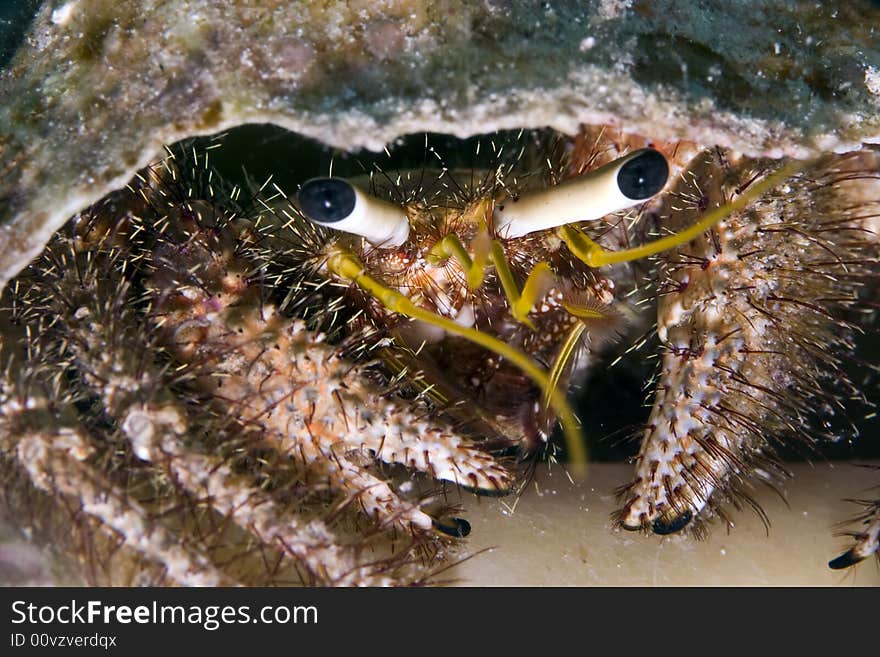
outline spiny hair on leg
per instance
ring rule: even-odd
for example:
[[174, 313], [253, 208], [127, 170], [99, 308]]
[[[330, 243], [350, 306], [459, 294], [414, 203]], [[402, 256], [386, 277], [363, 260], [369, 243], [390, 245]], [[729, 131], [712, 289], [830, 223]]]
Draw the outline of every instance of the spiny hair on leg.
[[[84, 464], [66, 467], [58, 460], [53, 426], [36, 427], [40, 440], [5, 444], [4, 454], [41, 454], [27, 474], [41, 494], [62, 501], [75, 494], [77, 478], [88, 477], [90, 488], [80, 481], [83, 494], [108, 496], [130, 505], [116, 510], [133, 521], [128, 534], [84, 499], [78, 501], [90, 524], [105, 535], [122, 539], [123, 549], [138, 551], [138, 537], [149, 536], [167, 546], [172, 533], [182, 545], [191, 544], [191, 565], [168, 573], [176, 583], [195, 583], [194, 573], [213, 569], [222, 582], [246, 581], [350, 584], [424, 581], [449, 546], [414, 502], [402, 502], [390, 488], [333, 447], [336, 438], [316, 452], [323, 464], [313, 476], [304, 476], [297, 449], [267, 451], [267, 428], [261, 413], [242, 421], [233, 405], [248, 405], [248, 399], [223, 399], [202, 384], [219, 382], [209, 366], [219, 361], [240, 363], [243, 377], [258, 367], [264, 345], [283, 334], [297, 338], [306, 356], [322, 338], [285, 318], [278, 319], [274, 335], [257, 335], [274, 312], [267, 300], [274, 292], [260, 288], [260, 264], [247, 264], [235, 252], [259, 238], [259, 230], [220, 197], [193, 198], [192, 186], [181, 177], [176, 156], [144, 172], [134, 186], [138, 194], [125, 203], [103, 204], [77, 217], [18, 282], [9, 287], [9, 312], [26, 336], [23, 359], [36, 381], [44, 370], [75, 399], [76, 425], [85, 424], [92, 437], [71, 428], [89, 455]], [[225, 258], [236, 258], [233, 291], [247, 295], [203, 354], [186, 363], [175, 357], [182, 343], [162, 344], [165, 304], [182, 288], [222, 291]], [[471, 461], [474, 470], [461, 469], [462, 485], [504, 487], [508, 475], [489, 458], [449, 432], [440, 429], [437, 461], [418, 450], [393, 452], [393, 441], [373, 446], [374, 457], [397, 460], [446, 478], [443, 457], [459, 468]], [[408, 529], [391, 546], [375, 532], [367, 536], [328, 492], [327, 481], [349, 485], [347, 495], [370, 514], [386, 503], [378, 525]], [[396, 413], [401, 426], [424, 423], [406, 412], [404, 401], [384, 402], [374, 394], [364, 404], [385, 404], [386, 421]], [[352, 385], [360, 366], [337, 358], [331, 345], [317, 347]], [[189, 335], [183, 346], [205, 342], [199, 326], [176, 327], [176, 336]], [[466, 523], [438, 519], [438, 529], [461, 535]], [[164, 553], [157, 547], [140, 556], [161, 563]], [[194, 268], [189, 272], [173, 266], [175, 253]], [[409, 514], [425, 533], [413, 534]], [[237, 339], [246, 326], [258, 333]], [[241, 389], [257, 390], [259, 380]], [[257, 476], [247, 470], [258, 462]]]
[[[778, 486], [787, 473], [774, 457], [775, 445], [801, 444], [808, 453], [816, 450], [823, 440], [839, 438], [839, 430], [825, 431], [815, 418], [841, 415], [844, 400], [863, 397], [842, 367], [853, 356], [855, 323], [872, 280], [877, 278], [877, 238], [875, 226], [880, 189], [876, 152], [870, 151], [842, 156], [828, 156], [742, 212], [731, 214], [705, 235], [660, 257], [664, 293], [659, 299], [658, 332], [664, 348], [655, 402], [644, 436], [635, 481], [621, 490], [624, 507], [614, 518], [627, 529], [649, 529], [661, 534], [681, 530], [697, 517], [701, 522], [715, 516], [732, 524], [724, 504], [744, 502], [768, 520], [748, 492], [755, 480]], [[716, 151], [704, 153], [681, 177], [672, 194], [691, 201], [676, 211], [670, 231], [691, 223], [704, 211], [726, 203], [763, 175], [771, 164]]]
[[[873, 495], [865, 498], [847, 500], [861, 507], [861, 511], [852, 518], [840, 524], [849, 528], [842, 531], [837, 535], [849, 537], [852, 546], [843, 553], [829, 562], [829, 567], [833, 569], [844, 569], [855, 565], [873, 555], [880, 561], [880, 497]], [[880, 466], [866, 466], [877, 470], [880, 475]], [[876, 493], [880, 490], [879, 486], [869, 493]]]

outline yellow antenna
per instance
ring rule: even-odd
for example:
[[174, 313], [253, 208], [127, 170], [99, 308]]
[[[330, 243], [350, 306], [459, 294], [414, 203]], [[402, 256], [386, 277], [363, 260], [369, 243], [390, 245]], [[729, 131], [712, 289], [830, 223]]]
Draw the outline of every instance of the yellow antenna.
[[330, 271], [345, 279], [352, 281], [376, 298], [391, 311], [442, 329], [450, 333], [467, 339], [506, 359], [519, 368], [537, 384], [553, 409], [557, 414], [564, 433], [574, 467], [581, 474], [585, 467], [586, 457], [579, 424], [562, 391], [556, 389], [547, 373], [524, 353], [490, 335], [475, 329], [463, 326], [445, 317], [415, 305], [411, 300], [399, 292], [387, 287], [369, 275], [355, 255], [337, 245], [329, 256], [327, 264]]

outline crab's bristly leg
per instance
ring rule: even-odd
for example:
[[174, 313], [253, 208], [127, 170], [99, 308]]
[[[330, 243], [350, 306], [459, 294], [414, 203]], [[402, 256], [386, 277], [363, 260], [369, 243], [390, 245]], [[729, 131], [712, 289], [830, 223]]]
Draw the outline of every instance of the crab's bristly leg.
[[[374, 387], [366, 367], [347, 360], [299, 320], [289, 320], [259, 296], [259, 290], [247, 283], [240, 274], [248, 269], [241, 257], [224, 257], [216, 252], [217, 264], [199, 271], [200, 286], [157, 302], [157, 317], [161, 317], [163, 342], [180, 358], [215, 375], [205, 382], [206, 389], [232, 407], [242, 424], [261, 427], [264, 443], [306, 465], [307, 474], [328, 481], [332, 490], [341, 491], [382, 529], [393, 528], [411, 533], [433, 533], [436, 522], [416, 505], [400, 498], [387, 482], [370, 473], [350, 456], [368, 449], [380, 460], [393, 462], [494, 493], [509, 486], [509, 475], [486, 453], [438, 422], [419, 422], [405, 399], [389, 401]], [[196, 356], [183, 337], [197, 324], [201, 330]], [[183, 263], [176, 263], [180, 271], [193, 272]], [[200, 241], [192, 239], [188, 250], [196, 249]], [[203, 290], [224, 290], [213, 295]]]
[[408, 410], [388, 401], [382, 413], [395, 423], [383, 432], [376, 432], [370, 425], [372, 418], [364, 417], [356, 403], [357, 395], [341, 402], [352, 416], [348, 420], [358, 431], [345, 441], [355, 448], [368, 450], [383, 462], [400, 464], [429, 474], [435, 478], [452, 482], [480, 494], [499, 495], [509, 493], [514, 483], [510, 474], [496, 463], [491, 456], [471, 446], [468, 441], [429, 421], [420, 418]]
[[166, 530], [162, 524], [150, 520], [146, 511], [126, 493], [109, 483], [94, 481], [95, 473], [90, 469], [71, 464], [69, 456], [84, 448], [83, 437], [69, 434], [47, 445], [40, 435], [19, 440], [18, 449], [21, 462], [31, 470], [35, 483], [44, 485], [47, 491], [52, 487], [62, 494], [78, 498], [85, 512], [100, 519], [102, 523], [118, 532], [128, 546], [143, 553], [146, 557], [165, 566], [172, 580], [186, 586], [229, 586], [238, 584], [211, 563], [208, 558], [177, 535]]
[[[58, 235], [38, 262], [9, 291], [15, 301], [35, 289], [22, 325], [21, 345], [46, 351], [26, 368], [39, 389], [44, 368], [58, 381], [75, 421], [60, 428], [82, 424], [94, 451], [83, 460], [62, 452], [52, 440], [60, 423], [7, 433], [6, 382], [16, 383], [7, 372], [0, 382], [0, 455], [4, 469], [28, 483], [29, 498], [53, 503], [52, 523], [71, 517], [86, 542], [77, 556], [94, 559], [91, 544], [116, 550], [124, 568], [141, 564], [150, 571], [140, 581], [212, 585], [243, 583], [310, 583], [340, 585], [385, 585], [412, 582], [456, 547], [445, 535], [465, 536], [467, 523], [449, 518], [448, 502], [413, 485], [398, 491], [385, 479], [378, 462], [386, 459], [492, 493], [509, 487], [510, 475], [422, 397], [410, 401], [412, 389], [389, 375], [375, 355], [383, 346], [368, 333], [352, 352], [346, 351], [361, 335], [334, 346], [323, 343], [323, 336], [279, 311], [273, 303], [288, 287], [266, 285], [259, 218], [198, 194], [198, 186], [177, 178], [168, 188], [145, 191], [138, 213], [127, 213], [122, 225], [117, 211], [98, 227], [80, 220]], [[36, 454], [38, 438], [56, 458], [23, 462], [18, 451]], [[125, 577], [129, 571], [107, 570], [108, 578]]]
[[[709, 232], [663, 257], [664, 275], [658, 309], [658, 335], [665, 349], [654, 404], [644, 435], [634, 482], [623, 491], [625, 504], [616, 519], [627, 529], [649, 529], [661, 534], [673, 532], [716, 511], [724, 517], [724, 502], [752, 504], [749, 493], [754, 478], [776, 485], [788, 473], [773, 457], [773, 440], [790, 438], [809, 451], [824, 434], [807, 432], [816, 411], [833, 414], [842, 397], [858, 397], [841, 366], [841, 356], [853, 352], [853, 326], [841, 317], [860, 304], [859, 295], [876, 262], [876, 235], [867, 230], [863, 204], [847, 202], [848, 186], [858, 180], [875, 199], [880, 199], [880, 184], [874, 157], [843, 156], [819, 163], [784, 190], [751, 196], [748, 206], [728, 198], [741, 194], [763, 165], [726, 156], [722, 164], [711, 151], [698, 158], [673, 193], [695, 202], [674, 215], [678, 223], [695, 224], [708, 207], [725, 207], [725, 217]], [[726, 212], [734, 204], [740, 211]]]
[[718, 206], [690, 226], [670, 235], [640, 246], [616, 251], [608, 251], [593, 241], [572, 225], [560, 226], [559, 233], [573, 254], [589, 266], [594, 268], [619, 263], [642, 259], [679, 247], [695, 239], [731, 214], [740, 211], [769, 191], [778, 186], [805, 167], [804, 163], [792, 161], [755, 183], [728, 203]]
[[62, 429], [34, 432], [26, 429], [14, 436], [14, 445], [3, 444], [2, 451], [14, 454], [20, 467], [27, 471], [34, 485], [46, 492], [76, 501], [84, 513], [121, 538], [125, 546], [141, 554], [150, 561], [164, 565], [170, 580], [183, 586], [230, 586], [238, 584], [221, 571], [202, 553], [150, 517], [150, 513], [118, 486], [106, 480], [86, 463], [93, 451], [91, 443], [78, 429]]
[[860, 525], [859, 529], [847, 533], [856, 541], [854, 545], [844, 553], [828, 563], [829, 567], [833, 569], [843, 569], [854, 565], [875, 554], [880, 558], [880, 500], [861, 501], [866, 510], [855, 521]]
[[202, 454], [186, 446], [187, 423], [180, 409], [174, 405], [152, 406], [137, 404], [129, 406], [120, 424], [140, 457], [165, 469], [176, 482], [187, 491], [211, 502], [212, 507], [254, 534], [258, 539], [289, 554], [307, 569], [313, 581], [336, 586], [387, 586], [393, 581], [386, 575], [374, 572], [379, 564], [364, 564], [357, 545], [345, 545], [345, 540], [318, 518], [308, 520], [297, 516], [290, 505], [282, 505], [273, 497], [240, 474], [235, 473], [225, 460], [211, 454]]
[[374, 576], [373, 567], [360, 565], [357, 546], [344, 546], [344, 540], [317, 518], [309, 520], [297, 516], [290, 504], [282, 505], [256, 483], [235, 472], [222, 456], [201, 451], [190, 443], [190, 436], [198, 435], [191, 426], [182, 407], [162, 393], [166, 390], [125, 365], [132, 365], [131, 352], [115, 351], [107, 353], [95, 348], [99, 344], [108, 344], [101, 321], [91, 317], [85, 331], [72, 330], [70, 334], [80, 336], [82, 346], [93, 345], [76, 354], [86, 380], [97, 381], [88, 374], [98, 371], [109, 376], [101, 376], [102, 385], [96, 387], [138, 457], [163, 469], [177, 485], [200, 500], [208, 500], [217, 512], [230, 518], [261, 541], [291, 555], [309, 572], [311, 581], [341, 586], [364, 585], [388, 585], [389, 579], [383, 575]]
[[[277, 314], [274, 308], [263, 303], [245, 283], [227, 285], [219, 303], [208, 294], [193, 291], [182, 299], [159, 300], [156, 310], [162, 320], [161, 333], [177, 357], [219, 375], [216, 380], [206, 380], [205, 385], [215, 395], [231, 406], [242, 424], [261, 426], [264, 443], [301, 462], [319, 479], [326, 479], [332, 488], [356, 499], [362, 510], [382, 527], [394, 526], [407, 530], [432, 531], [433, 520], [413, 505], [400, 499], [387, 483], [375, 477], [347, 459], [343, 446], [346, 432], [346, 417], [337, 413], [336, 396], [354, 366], [335, 357], [332, 347], [325, 345], [299, 321], [289, 321]], [[235, 260], [225, 263], [222, 275], [211, 267], [202, 272], [202, 287], [209, 289], [228, 280], [243, 281], [233, 273], [248, 269]], [[195, 353], [185, 338], [197, 323], [203, 327]], [[209, 284], [205, 278], [220, 275]], [[367, 408], [372, 400], [362, 400]]]
[[365, 515], [375, 521], [376, 525], [383, 529], [395, 528], [408, 533], [433, 531], [435, 521], [415, 505], [400, 498], [387, 482], [368, 472], [345, 456], [342, 446], [328, 448], [319, 443], [332, 441], [336, 436], [318, 436], [317, 427], [312, 427], [313, 440], [309, 442], [300, 438], [295, 445], [289, 445], [288, 437], [276, 436], [279, 446], [286, 446], [291, 454], [309, 464], [309, 472], [318, 477], [325, 477], [335, 489], [342, 491], [353, 500]]
[[[327, 426], [343, 422], [346, 431], [339, 431], [335, 451], [343, 453], [350, 450], [367, 451], [375, 458], [387, 463], [399, 464], [428, 474], [434, 478], [449, 481], [480, 494], [489, 495], [507, 494], [513, 486], [512, 475], [487, 453], [476, 448], [473, 443], [443, 424], [433, 420], [403, 399], [390, 400], [379, 397], [360, 374], [360, 366], [349, 364], [332, 395], [333, 404], [320, 414], [315, 404], [313, 419], [321, 417]], [[321, 355], [318, 349], [312, 349], [312, 359], [335, 361], [333, 354]]]
[[171, 482], [198, 504], [209, 503], [216, 512], [236, 523], [264, 545], [290, 555], [308, 574], [309, 582], [338, 585], [387, 585], [391, 582], [379, 563], [364, 563], [361, 546], [336, 534], [318, 518], [310, 518], [289, 501], [283, 505], [256, 480], [234, 471], [230, 459], [199, 442], [200, 428], [193, 425], [184, 404], [177, 402], [169, 389], [167, 368], [157, 364], [155, 356], [162, 347], [140, 335], [130, 290], [131, 286], [118, 264], [125, 259], [114, 249], [78, 253], [73, 245], [53, 244], [57, 265], [34, 284], [54, 311], [55, 327], [69, 337], [61, 356], [78, 374], [78, 378], [102, 404], [138, 458], [164, 471]]
[[329, 269], [342, 278], [353, 282], [372, 295], [390, 310], [440, 328], [451, 334], [465, 338], [507, 359], [533, 380], [544, 394], [549, 396], [551, 406], [558, 414], [575, 468], [582, 469], [587, 461], [578, 423], [562, 391], [553, 388], [546, 372], [522, 352], [486, 333], [462, 326], [447, 318], [415, 305], [411, 300], [400, 293], [387, 287], [367, 274], [355, 255], [338, 247], [329, 257], [327, 263]]
[[[117, 463], [130, 459], [112, 431], [106, 435], [107, 418], [97, 424], [82, 408], [95, 406], [78, 391], [80, 373], [76, 373], [76, 350], [88, 349], [90, 338], [95, 360], [103, 360], [120, 345], [113, 341], [103, 342], [101, 333], [81, 341], [82, 335], [64, 333], [66, 320], [81, 321], [90, 309], [76, 303], [84, 298], [98, 301], [90, 259], [70, 261], [75, 249], [67, 238], [58, 236], [28, 274], [28, 285], [12, 286], [13, 306], [24, 309], [18, 319], [34, 334], [29, 350], [30, 364], [18, 371], [15, 395], [5, 394], [0, 385], [0, 454], [26, 474], [35, 488], [54, 500], [68, 524], [63, 531], [70, 534], [72, 524], [77, 535], [69, 545], [65, 536], [59, 540], [85, 560], [95, 559], [95, 545], [101, 553], [100, 561], [83, 573], [88, 582], [107, 576], [110, 583], [138, 581], [168, 582], [180, 585], [216, 586], [237, 584], [236, 579], [214, 563], [209, 527], [200, 538], [178, 532], [196, 512], [197, 505], [181, 501], [174, 510], [175, 520], [167, 518], [168, 507], [148, 478], [139, 479], [139, 471], [119, 473]], [[138, 384], [138, 374], [130, 372], [118, 375], [125, 390]], [[28, 520], [41, 525], [44, 519], [52, 523], [60, 520], [41, 513]], [[64, 278], [76, 279], [74, 286], [54, 285]], [[127, 286], [113, 282], [109, 286], [121, 291]], [[131, 573], [130, 567], [142, 567], [142, 574]], [[122, 322], [127, 318], [118, 315], [114, 320]], [[102, 271], [105, 281], [114, 280]], [[82, 285], [84, 294], [76, 294]]]

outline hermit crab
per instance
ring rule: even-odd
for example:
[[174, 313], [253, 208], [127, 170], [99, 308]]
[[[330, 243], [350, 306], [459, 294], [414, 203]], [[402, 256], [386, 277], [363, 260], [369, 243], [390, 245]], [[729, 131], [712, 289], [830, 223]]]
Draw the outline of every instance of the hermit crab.
[[[875, 148], [798, 163], [751, 159], [725, 149], [657, 142], [597, 125], [570, 137], [540, 133], [486, 137], [489, 166], [460, 171], [439, 163], [404, 172], [368, 167], [366, 177], [313, 177], [290, 191], [278, 185], [226, 186], [209, 163], [214, 144], [180, 144], [121, 191], [76, 216], [4, 294], [4, 386], [0, 393], [0, 433], [8, 503], [28, 510], [22, 521], [55, 538], [91, 568], [89, 580], [196, 584], [263, 583], [389, 584], [427, 581], [469, 526], [454, 514], [454, 489], [492, 495], [515, 494], [532, 461], [553, 448], [553, 425], [560, 423], [571, 469], [585, 461], [579, 425], [566, 393], [594, 376], [595, 358], [612, 335], [625, 336], [640, 307], [657, 299], [661, 366], [651, 415], [643, 431], [634, 481], [621, 489], [620, 527], [666, 533], [696, 528], [749, 502], [755, 479], [777, 485], [787, 473], [774, 454], [774, 440], [814, 445], [837, 434], [815, 419], [841, 413], [842, 400], [862, 396], [843, 370], [858, 326], [868, 322], [877, 278], [880, 156]], [[830, 565], [847, 567], [878, 551], [880, 502], [866, 499], [851, 549]], [[58, 515], [75, 520], [73, 534], [58, 539]], [[403, 468], [429, 475], [399, 483]], [[452, 485], [431, 489], [430, 478]]]

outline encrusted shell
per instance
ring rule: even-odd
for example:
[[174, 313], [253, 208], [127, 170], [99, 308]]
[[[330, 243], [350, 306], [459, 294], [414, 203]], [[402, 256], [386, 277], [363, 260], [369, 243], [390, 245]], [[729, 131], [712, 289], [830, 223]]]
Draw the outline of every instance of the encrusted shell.
[[0, 77], [0, 287], [36, 255], [50, 236], [72, 214], [126, 183], [136, 170], [156, 158], [161, 144], [250, 122], [272, 122], [337, 147], [377, 149], [402, 134], [425, 131], [470, 135], [502, 128], [551, 126], [573, 135], [580, 123], [607, 123], [662, 139], [682, 137], [701, 143], [728, 145], [749, 154], [806, 156], [818, 150], [843, 150], [880, 137], [880, 42], [875, 31], [880, 12], [875, 3], [830, 4], [750, 3], [607, 0], [585, 3], [536, 3], [513, 0], [431, 3], [421, 0], [388, 0], [384, 2], [260, 2], [201, 0], [46, 0], [39, 9], [28, 34]]

